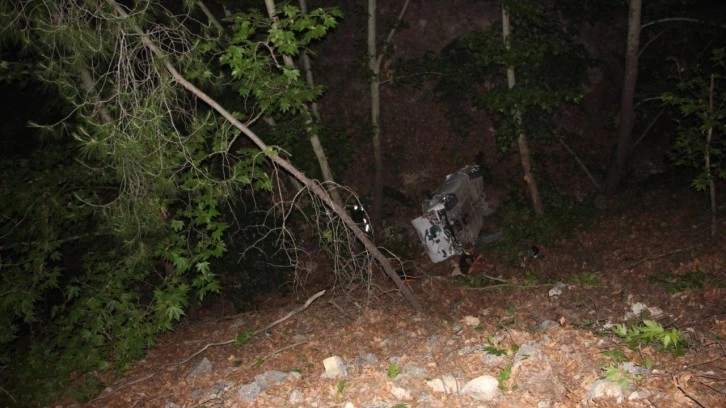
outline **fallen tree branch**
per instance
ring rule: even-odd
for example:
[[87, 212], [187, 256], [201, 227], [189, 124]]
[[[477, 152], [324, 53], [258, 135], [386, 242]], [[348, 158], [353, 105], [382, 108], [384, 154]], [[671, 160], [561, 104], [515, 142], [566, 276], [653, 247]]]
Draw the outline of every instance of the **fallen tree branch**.
[[[250, 339], [255, 336], [266, 331], [290, 318], [296, 314], [304, 310], [313, 302], [324, 294], [326, 290], [322, 290], [309, 298], [304, 304], [293, 310], [283, 317], [252, 333]], [[237, 338], [217, 343], [211, 343], [206, 345], [199, 350], [180, 362], [172, 363], [165, 366], [165, 367], [173, 365], [180, 365], [184, 364], [205, 351], [210, 347], [230, 344], [235, 342]]]
[[670, 251], [657, 255], [649, 257], [643, 258], [637, 261], [620, 268], [613, 269], [606, 272], [616, 272], [631, 268], [632, 267], [644, 262], [661, 258], [672, 254], [689, 250], [693, 249], [693, 245], [688, 247], [674, 250]]
[[601, 187], [595, 178], [591, 173], [587, 167], [577, 155], [564, 141], [560, 136], [558, 139], [563, 146], [573, 157], [577, 163], [582, 169], [586, 174], [592, 183], [598, 191], [601, 191]]
[[681, 384], [680, 379], [674, 377], [673, 382], [676, 387], [679, 391], [681, 391], [684, 396], [692, 401], [697, 405], [702, 408], [706, 408], [701, 402], [684, 389], [686, 387]]
[[[236, 338], [233, 339], [214, 343], [209, 343], [182, 361], [171, 363], [160, 366], [150, 374], [144, 377], [122, 385], [105, 394], [93, 399], [90, 402], [106, 398], [116, 392], [122, 389], [147, 380], [153, 377], [165, 368], [169, 367], [182, 365], [186, 363], [207, 350], [211, 347], [231, 344], [235, 342]], [[304, 310], [313, 302], [324, 294], [326, 290], [322, 290], [309, 298], [304, 304], [293, 310], [283, 317], [274, 321], [263, 328], [255, 331], [250, 338], [264, 332], [281, 323]], [[306, 342], [301, 342], [284, 348], [272, 353], [265, 357], [266, 358], [270, 356]]]
[[8, 396], [13, 402], [17, 404], [17, 400], [13, 397], [14, 396], [2, 387], [0, 387], [0, 390]]
[[325, 290], [322, 290], [311, 297], [301, 306], [288, 313], [287, 315], [269, 324], [264, 328], [255, 332], [254, 335], [264, 332], [295, 315], [296, 314], [304, 310], [314, 301], [325, 293]]
[[[334, 200], [325, 190], [321, 184], [309, 178], [291, 163], [280, 155], [277, 150], [268, 145], [255, 133], [209, 95], [187, 80], [168, 59], [165, 53], [151, 38], [144, 30], [137, 26], [135, 30], [139, 35], [142, 42], [160, 62], [165, 68], [174, 81], [187, 91], [205, 103], [234, 127], [240, 131], [275, 165], [285, 170], [291, 175], [298, 180], [314, 194], [343, 221], [346, 226], [364, 246], [369, 253], [376, 259], [385, 273], [394, 283], [404, 297], [418, 313], [424, 312], [423, 307], [413, 294], [411, 290], [399, 277], [388, 259], [352, 219], [345, 209]], [[117, 12], [120, 18], [128, 20], [129, 16], [115, 0], [106, 0]]]
[[264, 363], [264, 361], [273, 356], [280, 353], [292, 348], [308, 343], [307, 339], [306, 341], [303, 341], [286, 346], [280, 349], [274, 351], [260, 358], [250, 365], [250, 367], [255, 367], [261, 359]]
[[543, 287], [552, 286], [548, 284], [531, 285], [527, 284], [507, 283], [493, 285], [481, 287], [462, 287], [459, 289], [475, 291], [480, 291], [489, 290], [507, 287], [520, 288], [526, 289]]
[[482, 276], [488, 279], [505, 283], [510, 284], [512, 283], [508, 280], [501, 278], [499, 278], [484, 274], [480, 274], [480, 276]]

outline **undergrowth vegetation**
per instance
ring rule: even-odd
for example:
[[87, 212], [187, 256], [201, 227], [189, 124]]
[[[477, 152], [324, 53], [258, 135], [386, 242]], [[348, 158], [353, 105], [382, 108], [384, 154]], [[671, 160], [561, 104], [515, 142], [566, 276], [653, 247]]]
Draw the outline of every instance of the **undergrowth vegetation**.
[[683, 335], [678, 329], [674, 328], [668, 330], [664, 329], [661, 324], [654, 320], [644, 319], [641, 324], [630, 325], [618, 324], [612, 327], [612, 333], [624, 340], [629, 347], [636, 349], [642, 346], [651, 345], [656, 345], [665, 350], [671, 351], [675, 355], [681, 355], [686, 345]]
[[568, 238], [575, 230], [583, 228], [591, 224], [591, 218], [594, 214], [594, 207], [587, 203], [577, 203], [574, 199], [561, 195], [552, 194], [550, 201], [557, 203], [548, 205], [545, 216], [538, 217], [530, 206], [515, 200], [508, 201], [501, 206], [494, 217], [497, 223], [504, 231], [503, 240], [490, 247], [491, 250], [515, 255], [523, 251], [531, 250], [531, 246], [556, 244], [557, 240]]

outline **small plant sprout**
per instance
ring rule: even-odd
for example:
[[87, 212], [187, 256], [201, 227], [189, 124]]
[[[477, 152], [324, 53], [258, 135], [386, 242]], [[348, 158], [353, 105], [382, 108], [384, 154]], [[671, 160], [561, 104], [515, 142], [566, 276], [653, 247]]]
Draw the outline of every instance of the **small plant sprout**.
[[237, 335], [234, 342], [235, 346], [241, 346], [247, 344], [252, 338], [255, 334], [255, 330], [249, 329], [251, 330], [240, 331]]
[[400, 366], [396, 363], [393, 363], [388, 367], [387, 372], [387, 376], [390, 378], [394, 378], [400, 374], [402, 370]]
[[624, 391], [628, 390], [631, 385], [632, 379], [632, 375], [616, 366], [610, 365], [609, 366], [602, 368], [606, 375], [602, 378], [606, 380], [615, 382], [619, 384]]
[[612, 350], [607, 350], [602, 353], [604, 357], [605, 357], [612, 360], [617, 363], [621, 363], [627, 361], [628, 359], [626, 355], [621, 350], [617, 349], [610, 349]]
[[508, 355], [508, 351], [504, 349], [499, 348], [495, 346], [490, 345], [485, 348], [485, 351], [489, 354], [496, 356], [506, 356]]
[[511, 349], [502, 348], [493, 336], [490, 335], [488, 338], [489, 345], [484, 348], [487, 353], [496, 356], [503, 356], [510, 357], [514, 355], [518, 349], [518, 345], [513, 345]]
[[510, 364], [505, 367], [498, 373], [497, 377], [496, 377], [499, 383], [499, 388], [506, 391], [507, 387], [503, 384], [511, 378], [512, 372], [512, 365]]
[[667, 292], [673, 294], [683, 292], [692, 289], [703, 288], [706, 283], [708, 283], [708, 276], [704, 268], [698, 266], [694, 271], [684, 274], [675, 274], [671, 273], [667, 274], [659, 274], [648, 277], [648, 281], [658, 283], [664, 286]]
[[573, 279], [574, 283], [578, 283], [584, 288], [590, 288], [596, 285], [598, 281], [598, 276], [593, 273], [581, 273], [574, 276]]
[[340, 395], [342, 395], [345, 390], [348, 386], [349, 384], [348, 382], [344, 380], [340, 380], [337, 384], [337, 393]]

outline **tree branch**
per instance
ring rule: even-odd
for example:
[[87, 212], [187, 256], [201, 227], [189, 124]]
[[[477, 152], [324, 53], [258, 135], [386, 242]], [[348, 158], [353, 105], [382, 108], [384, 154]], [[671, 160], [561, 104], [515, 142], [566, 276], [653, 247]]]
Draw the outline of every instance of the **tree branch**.
[[586, 166], [577, 155], [564, 141], [560, 136], [558, 139], [563, 146], [573, 157], [578, 164], [583, 170], [596, 188], [599, 192], [601, 189], [600, 185], [595, 178], [591, 173]]
[[[664, 23], [675, 22], [685, 22], [700, 23], [705, 25], [709, 25], [709, 23], [705, 21], [699, 20], [694, 18], [678, 17], [673, 17], [669, 18], [665, 18], [652, 21], [645, 24], [641, 25], [641, 30], [651, 26]], [[726, 29], [726, 25], [715, 25], [718, 27]]]
[[[229, 111], [220, 105], [217, 101], [187, 80], [178, 71], [168, 60], [165, 53], [161, 50], [141, 28], [137, 26], [135, 30], [140, 36], [142, 41], [160, 60], [169, 73], [178, 84], [208, 105], [232, 125], [246, 135], [272, 163], [284, 169], [299, 181], [324, 202], [326, 206], [336, 213], [348, 228], [379, 263], [388, 277], [392, 280], [402, 294], [417, 312], [422, 312], [423, 308], [408, 286], [404, 284], [391, 265], [390, 262], [353, 220], [344, 208], [333, 200], [320, 184], [309, 178], [288, 161], [279, 156], [276, 150], [268, 146], [249, 128], [241, 122]], [[128, 14], [113, 0], [105, 0], [114, 7], [121, 18], [128, 19]]]

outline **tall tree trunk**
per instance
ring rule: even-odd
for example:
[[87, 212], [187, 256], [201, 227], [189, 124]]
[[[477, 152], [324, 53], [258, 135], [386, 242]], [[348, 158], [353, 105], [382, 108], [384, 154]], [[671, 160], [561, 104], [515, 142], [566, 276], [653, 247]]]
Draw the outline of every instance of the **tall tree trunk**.
[[[305, 121], [306, 130], [315, 155], [318, 161], [326, 188], [332, 199], [338, 204], [343, 206], [344, 204], [336, 188], [334, 181], [325, 152], [318, 135], [315, 131], [313, 125], [313, 114], [306, 103], [302, 108]], [[265, 3], [269, 17], [273, 20], [273, 25], [277, 25], [278, 19], [276, 16], [276, 12], [274, 0], [265, 0]], [[294, 62], [290, 56], [286, 55], [282, 57], [285, 65], [289, 67], [295, 67]], [[314, 112], [317, 113], [317, 107]]]
[[[520, 110], [516, 109], [515, 114], [515, 120], [518, 131], [517, 141], [523, 172], [523, 177], [529, 191], [532, 204], [536, 214], [540, 216], [544, 215], [544, 211], [541, 198], [536, 181], [532, 172], [531, 156], [526, 135], [522, 126], [522, 115]], [[510, 49], [509, 37], [511, 33], [511, 26], [508, 12], [503, 3], [502, 11], [503, 40], [506, 48]], [[514, 68], [508, 66], [506, 70], [508, 87], [511, 89], [515, 86], [516, 81]]]
[[[711, 169], [711, 146], [713, 138], [713, 132], [714, 128], [712, 124], [707, 131], [704, 158], [706, 173], [708, 181], [711, 209], [710, 208], [711, 218], [711, 237], [715, 237], [717, 233], [717, 209], [718, 211], [716, 196], [716, 185], [714, 181], [714, 176]], [[708, 104], [709, 117], [711, 124], [714, 117], [714, 100], [715, 74], [710, 75], [709, 97]]]
[[[310, 87], [314, 86], [314, 77], [312, 72], [311, 61], [307, 52], [304, 49], [301, 53], [301, 59], [303, 66], [305, 77], [307, 82]], [[320, 122], [321, 120], [318, 108], [318, 105], [316, 101], [312, 101], [310, 105], [310, 110], [315, 121]], [[307, 0], [299, 0], [300, 11], [301, 10], [303, 14], [307, 14]]]
[[374, 163], [373, 204], [371, 214], [372, 222], [377, 223], [380, 219], [382, 209], [383, 187], [383, 155], [381, 141], [380, 114], [380, 65], [377, 58], [376, 29], [376, 16], [377, 0], [368, 0], [368, 29], [367, 43], [369, 67], [371, 78], [370, 88], [371, 96], [371, 118], [372, 140]]
[[605, 198], [610, 197], [614, 194], [624, 174], [631, 149], [634, 118], [634, 97], [638, 71], [638, 62], [640, 41], [641, 21], [642, 0], [630, 0], [629, 5], [628, 30], [626, 50], [625, 70], [622, 89], [620, 112], [620, 121], [618, 133], [618, 142], [611, 166], [608, 173], [603, 192]]
[[379, 54], [377, 49], [376, 38], [376, 18], [377, 0], [368, 0], [368, 35], [367, 39], [369, 68], [371, 76], [371, 113], [372, 143], [374, 158], [373, 208], [370, 215], [374, 223], [378, 221], [382, 213], [384, 161], [381, 134], [380, 111], [380, 69], [387, 48], [391, 45], [393, 37], [405, 14], [410, 3], [410, 0], [405, 1], [394, 24], [383, 43], [383, 48]]

